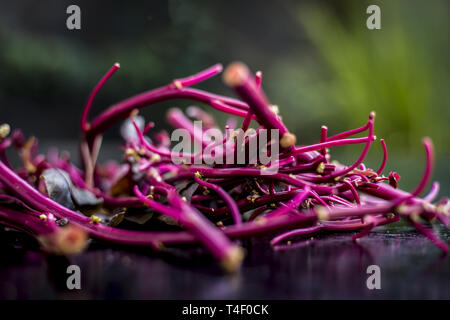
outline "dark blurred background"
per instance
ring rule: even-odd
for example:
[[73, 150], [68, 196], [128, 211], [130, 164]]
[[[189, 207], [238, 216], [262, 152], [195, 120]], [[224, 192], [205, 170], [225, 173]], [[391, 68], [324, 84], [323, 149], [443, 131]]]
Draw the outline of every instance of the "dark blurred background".
[[[43, 152], [49, 144], [76, 151], [81, 111], [92, 88], [114, 62], [120, 62], [121, 68], [100, 92], [95, 101], [91, 118], [112, 104], [130, 96], [169, 83], [173, 78], [189, 75], [218, 62], [225, 64], [235, 60], [245, 61], [254, 71], [263, 70], [263, 87], [272, 103], [277, 104], [288, 127], [295, 132], [300, 143], [318, 142], [320, 126], [326, 124], [331, 134], [364, 124], [371, 110], [377, 111], [376, 135], [386, 139], [389, 151], [387, 170], [397, 170], [402, 177], [401, 186], [407, 189], [419, 181], [425, 157], [421, 144], [422, 136], [431, 136], [437, 150], [437, 166], [435, 177], [442, 182], [443, 194], [450, 194], [450, 170], [447, 165], [450, 158], [448, 123], [450, 118], [449, 101], [449, 2], [444, 0], [420, 1], [413, 0], [377, 1], [207, 1], [158, 0], [117, 2], [95, 1], [0, 1], [0, 121], [39, 137]], [[164, 116], [168, 107], [185, 107], [192, 104], [188, 101], [173, 101], [142, 110], [147, 121], [154, 121], [159, 129], [167, 127]], [[81, 30], [71, 31], [66, 28], [66, 7], [76, 3], [81, 9]], [[381, 30], [368, 30], [366, 26], [366, 7], [375, 3], [381, 7]], [[353, 160], [360, 151], [361, 145], [332, 150], [332, 156], [345, 163]], [[201, 88], [229, 95], [233, 95], [222, 83], [219, 76], [200, 85]], [[365, 163], [377, 169], [382, 157], [381, 147], [376, 143]], [[120, 141], [118, 130], [108, 130], [105, 146], [113, 151]], [[224, 124], [227, 117], [212, 111]]]

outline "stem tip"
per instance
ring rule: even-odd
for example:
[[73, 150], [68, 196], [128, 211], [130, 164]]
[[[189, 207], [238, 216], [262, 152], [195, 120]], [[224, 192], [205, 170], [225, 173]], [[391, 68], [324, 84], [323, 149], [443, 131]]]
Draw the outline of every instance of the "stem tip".
[[223, 76], [223, 80], [225, 84], [231, 87], [235, 87], [240, 85], [244, 83], [248, 77], [249, 75], [249, 70], [246, 65], [240, 62], [233, 62], [226, 68], [224, 73]]
[[288, 132], [284, 134], [280, 140], [280, 144], [282, 148], [287, 148], [292, 146], [295, 145], [296, 141], [296, 136], [293, 134]]
[[244, 257], [244, 252], [242, 248], [238, 246], [233, 246], [233, 247], [229, 249], [225, 257], [221, 260], [221, 264], [224, 270], [230, 273], [232, 273], [238, 270], [239, 269], [241, 264]]

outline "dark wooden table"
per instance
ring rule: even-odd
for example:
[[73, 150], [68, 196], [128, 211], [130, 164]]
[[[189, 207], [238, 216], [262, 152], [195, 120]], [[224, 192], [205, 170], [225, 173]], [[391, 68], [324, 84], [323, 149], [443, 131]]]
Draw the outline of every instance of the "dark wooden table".
[[[15, 231], [0, 231], [0, 298], [5, 299], [386, 299], [399, 298], [450, 299], [450, 261], [426, 239], [404, 224], [398, 224], [388, 229], [378, 229], [356, 244], [351, 241], [350, 234], [329, 235], [293, 244], [287, 249], [273, 249], [268, 243], [270, 238], [253, 239], [242, 243], [247, 251], [247, 256], [240, 272], [234, 275], [223, 274], [215, 263], [198, 249], [174, 250], [160, 254], [152, 253], [150, 249], [129, 250], [123, 247], [112, 247], [99, 243], [91, 243], [89, 250], [81, 255], [68, 259], [60, 257], [48, 257], [36, 250], [29, 238]], [[71, 263], [81, 267], [81, 290], [66, 290], [67, 268]], [[381, 290], [369, 290], [366, 285], [368, 265], [378, 265], [381, 270]], [[450, 230], [441, 230], [441, 236], [450, 243]]]

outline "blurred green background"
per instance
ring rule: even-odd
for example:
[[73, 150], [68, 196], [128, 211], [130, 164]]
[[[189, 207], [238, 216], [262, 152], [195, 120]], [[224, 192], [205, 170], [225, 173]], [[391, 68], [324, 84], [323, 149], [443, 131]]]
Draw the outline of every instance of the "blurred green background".
[[[449, 102], [449, 0], [337, 1], [181, 1], [130, 1], [119, 3], [92, 1], [6, 1], [0, 0], [0, 100], [1, 120], [39, 137], [42, 142], [64, 146], [78, 138], [78, 124], [82, 108], [92, 88], [108, 68], [117, 60], [122, 66], [97, 97], [92, 113], [97, 114], [108, 106], [129, 96], [167, 83], [174, 78], [188, 75], [218, 62], [245, 61], [254, 71], [263, 70], [263, 87], [272, 103], [277, 104], [287, 126], [296, 133], [300, 144], [318, 141], [321, 125], [327, 125], [331, 134], [362, 125], [371, 110], [377, 111], [376, 136], [387, 140], [389, 155], [386, 173], [394, 169], [402, 175], [401, 186], [407, 189], [419, 181], [424, 163], [424, 153], [421, 146], [421, 138], [428, 135], [433, 139], [438, 157], [435, 177], [442, 182], [443, 194], [450, 194], [450, 169], [446, 166], [450, 158], [448, 121], [450, 117]], [[147, 121], [155, 121], [160, 129], [168, 126], [163, 117], [168, 107], [190, 105], [190, 101], [173, 101], [142, 110]], [[69, 32], [66, 27], [66, 7], [71, 4], [79, 4], [82, 14], [82, 30]], [[366, 26], [366, 7], [375, 3], [381, 7], [381, 30], [368, 30]], [[345, 163], [353, 160], [360, 152], [361, 146], [332, 149], [332, 156]], [[228, 95], [232, 95], [217, 76], [199, 87]], [[375, 143], [366, 162], [368, 166], [377, 168], [382, 156], [380, 144]], [[109, 130], [106, 143], [115, 144], [120, 140], [116, 130]], [[227, 118], [213, 111], [223, 125]]]

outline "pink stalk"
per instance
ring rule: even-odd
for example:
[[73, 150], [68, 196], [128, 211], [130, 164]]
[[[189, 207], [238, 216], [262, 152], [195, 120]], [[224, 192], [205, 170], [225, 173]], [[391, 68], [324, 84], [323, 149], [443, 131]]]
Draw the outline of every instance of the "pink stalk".
[[[342, 232], [353, 231], [363, 229], [366, 225], [365, 223], [360, 220], [362, 219], [350, 219], [352, 220], [332, 221], [323, 221], [322, 224], [324, 225], [324, 229], [328, 231], [335, 231]], [[338, 223], [331, 223], [333, 222], [340, 222]]]
[[149, 130], [153, 129], [155, 125], [154, 122], [149, 122], [144, 128], [142, 131], [142, 133], [144, 136], [147, 132], [148, 133]]
[[181, 89], [177, 89], [172, 85], [167, 86], [148, 91], [127, 99], [107, 109], [93, 120], [86, 133], [90, 139], [100, 134], [106, 130], [112, 125], [118, 121], [127, 118], [134, 110], [163, 101], [174, 99], [189, 99], [208, 104], [214, 108], [229, 114], [238, 116], [245, 117], [249, 108], [247, 104], [238, 100], [222, 96], [209, 93], [201, 90], [185, 87]]
[[94, 88], [89, 97], [85, 107], [82, 114], [81, 123], [81, 129], [84, 133], [85, 132], [89, 130], [89, 124], [87, 123], [88, 119], [89, 112], [90, 110], [95, 97], [99, 91], [104, 85], [111, 76], [120, 68], [120, 64], [119, 63], [115, 63], [110, 69], [103, 77]]
[[242, 129], [245, 133], [247, 131], [251, 123], [253, 115], [253, 113], [249, 110], [243, 121], [242, 125]]
[[236, 225], [240, 225], [242, 222], [241, 214], [237, 205], [235, 201], [224, 189], [219, 186], [205, 181], [196, 176], [195, 175], [195, 180], [198, 184], [213, 190], [225, 201], [229, 208], [233, 219], [235, 224]]
[[193, 86], [194, 85], [204, 81], [222, 72], [223, 69], [222, 64], [217, 64], [213, 66], [198, 73], [185, 78], [177, 79], [173, 80], [173, 84], [176, 88], [180, 89], [183, 87]]
[[436, 236], [431, 230], [427, 229], [424, 225], [417, 221], [412, 217], [408, 217], [408, 221], [421, 233], [427, 237], [432, 242], [446, 254], [447, 254], [448, 250], [448, 245]]
[[356, 201], [357, 205], [361, 205], [361, 202], [358, 194], [354, 186], [349, 180], [346, 179], [342, 182], [348, 186], [352, 194], [355, 201]]
[[380, 139], [380, 142], [382, 146], [383, 150], [383, 159], [382, 163], [380, 167], [376, 172], [377, 172], [377, 175], [381, 175], [386, 165], [387, 161], [387, 151], [386, 144], [384, 140], [385, 139]]
[[[221, 72], [221, 65], [216, 65], [190, 77], [175, 80], [166, 86], [143, 93], [121, 102], [103, 112], [89, 124], [88, 115], [96, 94], [115, 70], [111, 69], [93, 90], [83, 111], [81, 122], [83, 138], [80, 148], [85, 171], [76, 169], [67, 157], [59, 158], [57, 152], [48, 159], [37, 153], [37, 145], [31, 138], [28, 143], [17, 131], [8, 139], [9, 126], [0, 126], [0, 189], [6, 194], [0, 194], [0, 199], [17, 201], [24, 211], [18, 214], [0, 204], [0, 222], [12, 226], [17, 225], [18, 229], [37, 234], [49, 231], [42, 229], [42, 223], [54, 223], [52, 217], [69, 219], [69, 226], [78, 227], [98, 239], [134, 245], [149, 245], [156, 249], [165, 244], [202, 242], [227, 270], [235, 271], [241, 263], [242, 251], [229, 240], [299, 228], [274, 238], [273, 244], [295, 235], [302, 236], [321, 231], [360, 231], [352, 236], [354, 240], [366, 235], [376, 226], [397, 221], [402, 217], [406, 218], [421, 232], [443, 250], [447, 250], [446, 244], [419, 222], [418, 217], [430, 222], [437, 218], [448, 227], [449, 205], [445, 199], [435, 204], [430, 203], [437, 196], [439, 185], [435, 183], [424, 199], [416, 198], [425, 188], [431, 176], [433, 167], [433, 149], [430, 139], [424, 139], [427, 161], [424, 174], [416, 189], [411, 193], [397, 189], [399, 176], [391, 172], [388, 177], [381, 176], [387, 161], [387, 147], [382, 139], [383, 161], [376, 172], [362, 164], [375, 138], [373, 134], [375, 114], [371, 112], [367, 125], [328, 137], [328, 127], [321, 127], [319, 143], [295, 147], [295, 136], [288, 131], [261, 89], [261, 72], [253, 76], [243, 64], [235, 63], [228, 67], [223, 79], [248, 103], [198, 90], [188, 88]], [[168, 135], [161, 134], [154, 146], [143, 135], [155, 125], [149, 123], [142, 132], [133, 121], [139, 140], [125, 141], [124, 147], [127, 151], [124, 166], [110, 165], [96, 167], [103, 132], [117, 121], [135, 115], [139, 108], [170, 99], [188, 99], [207, 104], [225, 113], [243, 117], [242, 129], [247, 130], [253, 118], [259, 122], [257, 135], [245, 140], [244, 147], [264, 129], [279, 129], [281, 150], [278, 161], [270, 164], [269, 169], [276, 165], [279, 171], [273, 174], [265, 174], [266, 166], [254, 167], [251, 161], [253, 155], [248, 155], [245, 165], [192, 165], [171, 163], [173, 156], [192, 161], [203, 154], [172, 154]], [[104, 199], [104, 207], [149, 207], [158, 212], [178, 220], [188, 230], [177, 232], [143, 232], [112, 228], [101, 224], [98, 217], [89, 218], [60, 205], [46, 196], [45, 181], [39, 178], [46, 168], [60, 168], [66, 170], [76, 186]], [[348, 167], [329, 164], [328, 147], [346, 145], [364, 143], [364, 148], [356, 161]], [[179, 194], [175, 187], [180, 182], [193, 182], [213, 190], [217, 195], [201, 196], [196, 190], [189, 205]], [[189, 129], [192, 137], [209, 148], [210, 141], [203, 142], [203, 135], [195, 131], [192, 122], [181, 113], [171, 110], [168, 115], [174, 126]], [[11, 143], [18, 149], [24, 165], [16, 171], [9, 165], [4, 149]], [[132, 180], [135, 196], [113, 197], [115, 190], [111, 188], [124, 178]], [[216, 220], [230, 214], [235, 224], [218, 228], [206, 217]], [[199, 109], [192, 109], [192, 117], [207, 121], [209, 126], [215, 127], [214, 120]], [[242, 222], [242, 213], [255, 209], [248, 224]], [[367, 138], [347, 138], [367, 130]], [[219, 146], [228, 140], [212, 142], [212, 146]], [[211, 208], [211, 201], [216, 201], [219, 208]], [[359, 198], [361, 191], [369, 196]], [[233, 129], [237, 125], [227, 121]], [[268, 153], [273, 151], [266, 145]]]
[[228, 66], [223, 77], [225, 83], [234, 89], [241, 98], [248, 103], [250, 108], [257, 118], [260, 123], [267, 129], [275, 129], [279, 130], [280, 140], [280, 146], [283, 148], [287, 148], [293, 146], [296, 141], [296, 136], [290, 133], [276, 114], [271, 109], [268, 101], [261, 89], [256, 86], [254, 79], [248, 68], [243, 63], [235, 62]]
[[133, 120], [132, 122], [136, 130], [140, 143], [146, 148], [150, 151], [161, 156], [167, 157], [169, 158], [173, 157], [177, 157], [179, 159], [189, 159], [192, 163], [194, 160], [194, 155], [190, 154], [191, 153], [181, 154], [176, 154], [170, 151], [164, 151], [157, 148], [152, 145], [148, 142], [147, 141], [143, 135], [136, 122]]
[[329, 179], [335, 178], [346, 174], [353, 170], [362, 163], [362, 162], [365, 158], [370, 148], [371, 143], [374, 139], [373, 138], [373, 130], [375, 113], [371, 112], [369, 116], [368, 129], [368, 136], [366, 142], [366, 144], [360, 156], [355, 163], [354, 163], [350, 166], [340, 171], [336, 171], [330, 174], [323, 177], [324, 180]]
[[[320, 137], [320, 141], [321, 143], [325, 143], [327, 140], [327, 136], [328, 128], [326, 126], [322, 126], [321, 128]], [[324, 156], [326, 156], [327, 153], [326, 148], [322, 148], [324, 149], [321, 149], [321, 154]]]
[[[214, 177], [245, 176], [262, 176], [267, 179], [272, 180], [276, 180], [299, 187], [304, 187], [309, 186], [311, 189], [316, 191], [320, 194], [331, 194], [333, 191], [333, 187], [322, 185], [314, 185], [286, 174], [278, 173], [267, 175], [263, 175], [261, 169], [245, 168], [228, 168], [220, 170], [216, 170], [213, 168], [191, 168], [187, 170], [191, 172], [186, 176], [191, 176], [198, 171], [202, 176], [209, 177]], [[182, 177], [182, 174], [179, 174], [179, 177]]]
[[359, 128], [354, 129], [343, 132], [327, 138], [327, 141], [331, 141], [341, 139], [346, 138], [350, 136], [355, 135], [364, 131], [368, 129], [368, 127], [369, 123], [366, 123], [365, 125]]
[[49, 215], [41, 213], [43, 218], [41, 218], [37, 215], [23, 212], [17, 211], [12, 210], [6, 207], [0, 207], [0, 218], [2, 221], [9, 222], [10, 226], [21, 229], [33, 236], [46, 235], [50, 234], [56, 231], [58, 228], [54, 220], [54, 218], [48, 219]]
[[[257, 208], [264, 205], [275, 203], [282, 201], [290, 200], [300, 191], [296, 190], [286, 191], [279, 192], [272, 194], [267, 195], [263, 195], [252, 200], [247, 197], [243, 199], [237, 201], [237, 204], [242, 213], [243, 212]], [[230, 213], [228, 206], [224, 206], [214, 210], [209, 209], [204, 212], [216, 217], [220, 217], [226, 215]]]
[[0, 138], [0, 151], [3, 151], [9, 147], [10, 147], [12, 143], [11, 139], [4, 139], [3, 142]]
[[321, 150], [324, 148], [354, 144], [367, 143], [367, 141], [372, 140], [373, 136], [368, 138], [360, 138], [346, 139], [329, 141], [301, 147], [294, 147], [294, 148], [292, 153], [295, 154], [307, 152], [317, 150]]
[[43, 213], [38, 216], [32, 215], [0, 206], [0, 222], [5, 225], [22, 231], [36, 238], [43, 248], [43, 250], [52, 254], [65, 255], [70, 255], [77, 254], [83, 251], [87, 245], [87, 237], [83, 230], [69, 225], [62, 228], [58, 227], [52, 214]]
[[255, 84], [257, 88], [260, 88], [262, 83], [262, 71], [257, 71], [255, 74]]
[[86, 141], [82, 141], [80, 145], [81, 152], [80, 152], [82, 157], [85, 171], [85, 182], [87, 186], [92, 187], [93, 187], [94, 181], [94, 173], [95, 169], [91, 154], [89, 148], [88, 144]]
[[206, 128], [213, 128], [217, 126], [214, 118], [210, 114], [195, 106], [191, 106], [186, 109], [186, 111], [187, 115], [200, 121], [202, 121], [202, 125]]
[[[115, 242], [125, 242], [131, 244], [146, 244], [158, 247], [153, 237], [154, 233], [123, 230], [109, 227], [96, 223], [92, 223], [90, 218], [78, 214], [48, 198], [43, 197], [39, 192], [15, 174], [2, 163], [0, 161], [0, 178], [7, 186], [13, 190], [17, 190], [21, 197], [34, 207], [45, 212], [50, 212], [59, 218], [68, 217], [70, 221], [86, 230], [95, 237]], [[223, 267], [227, 270], [232, 271], [239, 267], [243, 256], [240, 248], [236, 246], [229, 244], [222, 234], [213, 226], [208, 230], [205, 229], [211, 224], [208, 220], [191, 209], [183, 207], [183, 212], [188, 212], [182, 221], [191, 227], [197, 224], [202, 225], [201, 236], [204, 237], [210, 236], [215, 240], [208, 244], [216, 250], [215, 253], [220, 255]], [[167, 209], [156, 202], [152, 202], [152, 205], [166, 214], [179, 214], [179, 211], [172, 209]]]
[[12, 167], [7, 157], [6, 150], [12, 143], [12, 139], [8, 138], [4, 139], [0, 139], [0, 161], [4, 162], [9, 168], [13, 168]]
[[[175, 153], [171, 151], [162, 150], [154, 146], [147, 141], [143, 135], [136, 122], [132, 120], [133, 126], [134, 126], [140, 142], [145, 148], [154, 153], [167, 158], [181, 160], [189, 161], [193, 164], [196, 159], [202, 159], [206, 160], [210, 158], [205, 156], [204, 156], [201, 151], [194, 155], [190, 153]], [[214, 142], [211, 146], [211, 148], [217, 145], [219, 145], [224, 142], [223, 141]]]
[[[281, 230], [286, 230], [286, 228], [294, 228], [309, 225], [315, 221], [316, 221], [316, 214], [312, 212], [309, 212], [301, 215], [287, 215], [278, 217], [271, 219], [264, 219], [264, 217], [257, 222], [244, 223], [240, 226], [232, 226], [226, 227], [222, 230], [230, 239], [239, 239], [248, 238], [254, 236], [269, 234]], [[193, 235], [188, 232], [169, 232], [163, 233], [161, 232], [154, 235], [154, 240], [164, 244], [177, 244], [199, 242]]]
[[185, 116], [181, 110], [177, 108], [173, 108], [168, 111], [167, 115], [167, 119], [169, 123], [175, 128], [181, 128], [187, 130], [191, 137], [200, 144], [204, 147], [208, 146], [210, 140], [203, 137], [203, 130], [199, 128], [195, 129], [194, 123], [189, 119]]
[[362, 228], [362, 230], [358, 233], [352, 236], [352, 240], [355, 241], [369, 234], [375, 227], [386, 224], [394, 222], [398, 222], [400, 220], [400, 216], [397, 215], [391, 218], [383, 217], [369, 216], [364, 218], [366, 226]]
[[253, 180], [253, 181], [255, 185], [257, 190], [262, 194], [270, 194], [269, 190], [261, 185], [255, 177]]
[[432, 185], [430, 192], [423, 198], [424, 201], [431, 202], [436, 198], [439, 192], [440, 186], [439, 182], [434, 182]]
[[434, 158], [433, 145], [430, 139], [428, 138], [424, 138], [422, 142], [424, 146], [426, 154], [426, 165], [424, 174], [419, 184], [416, 188], [411, 194], [412, 197], [415, 197], [419, 195], [423, 190], [426, 186], [431, 176], [433, 170]]
[[90, 218], [75, 212], [65, 207], [42, 195], [34, 188], [15, 173], [0, 162], [0, 180], [12, 191], [16, 193], [28, 204], [39, 211], [52, 213], [58, 218], [68, 218], [71, 223], [83, 229], [96, 238], [118, 243], [125, 243], [137, 245], [150, 245], [157, 248], [157, 244], [155, 240], [154, 233], [134, 231], [124, 230], [113, 228], [97, 223], [92, 223]]
[[318, 225], [314, 226], [300, 229], [291, 230], [281, 234], [279, 236], [275, 237], [270, 241], [271, 245], [275, 245], [287, 239], [288, 238], [301, 236], [303, 237], [308, 236], [312, 236], [310, 235], [315, 234], [322, 230], [324, 226], [322, 225]]
[[[424, 174], [421, 180], [415, 190], [410, 194], [399, 190], [397, 195], [393, 195], [396, 193], [386, 188], [384, 189], [376, 188], [382, 190], [387, 194], [382, 195], [388, 198], [396, 198], [396, 204], [399, 205], [402, 203], [409, 201], [419, 202], [423, 202], [423, 199], [415, 200], [418, 195], [422, 192], [429, 180], [431, 176], [433, 170], [434, 158], [434, 154], [432, 142], [429, 138], [424, 138], [423, 142], [426, 153], [426, 165]], [[402, 194], [404, 196], [398, 196], [398, 194]], [[390, 176], [394, 173], [391, 172]]]
[[332, 196], [322, 196], [322, 199], [327, 200], [340, 204], [344, 206], [350, 207], [354, 207], [355, 205], [352, 203], [342, 198], [335, 195], [330, 195]]
[[[183, 201], [179, 201], [179, 209], [173, 209], [162, 205], [146, 197], [142, 194], [137, 186], [134, 187], [134, 192], [139, 199], [148, 206], [159, 210], [164, 207], [166, 207], [163, 212], [175, 219], [180, 221], [183, 225], [193, 232], [222, 264], [226, 271], [233, 272], [239, 268], [243, 258], [243, 253], [241, 248], [231, 243], [224, 234], [202, 215]], [[168, 197], [177, 197], [173, 192], [169, 193]]]
[[310, 193], [312, 197], [316, 200], [317, 200], [318, 203], [327, 209], [329, 209], [329, 207], [326, 203], [315, 191], [311, 190]]
[[277, 209], [272, 211], [265, 216], [267, 219], [276, 217], [284, 215], [295, 209], [300, 205], [301, 205], [306, 198], [310, 195], [311, 190], [307, 187], [302, 191], [297, 194], [293, 199], [288, 202], [286, 207], [282, 207], [278, 208]]
[[355, 241], [365, 236], [371, 232], [376, 226], [376, 221], [375, 217], [369, 216], [368, 216], [364, 218], [364, 222], [365, 226], [360, 232], [352, 236], [352, 240]]
[[293, 156], [288, 157], [283, 159], [278, 160], [277, 162], [279, 166], [286, 166], [295, 162], [295, 157]]
[[265, 211], [268, 209], [268, 206], [264, 205], [254, 210], [254, 211], [251, 215], [248, 220], [249, 222], [253, 221]]
[[24, 207], [29, 213], [30, 214], [38, 217], [39, 216], [40, 216], [42, 212], [41, 212], [30, 207], [30, 206], [20, 199], [16, 197], [10, 195], [4, 194], [0, 194], [0, 200], [2, 200], [17, 203]]
[[248, 114], [248, 111], [237, 109], [226, 103], [220, 100], [216, 99], [212, 99], [207, 102], [212, 107], [215, 109], [228, 114], [243, 117], [245, 118]]
[[[97, 232], [93, 235], [99, 238], [115, 242], [125, 242], [131, 245], [151, 245], [155, 248], [159, 248], [161, 244], [171, 245], [172, 244], [195, 243], [199, 241], [192, 233], [187, 231], [175, 232], [143, 232], [129, 231], [112, 228], [97, 224], [93, 224], [89, 227]], [[291, 227], [294, 228], [315, 221], [315, 215], [309, 214], [305, 214], [301, 216], [286, 216], [271, 220], [266, 223], [245, 223], [240, 226], [234, 226], [228, 227], [223, 231], [229, 238], [236, 239], [254, 236], [261, 235]], [[99, 229], [103, 231], [99, 233]]]

